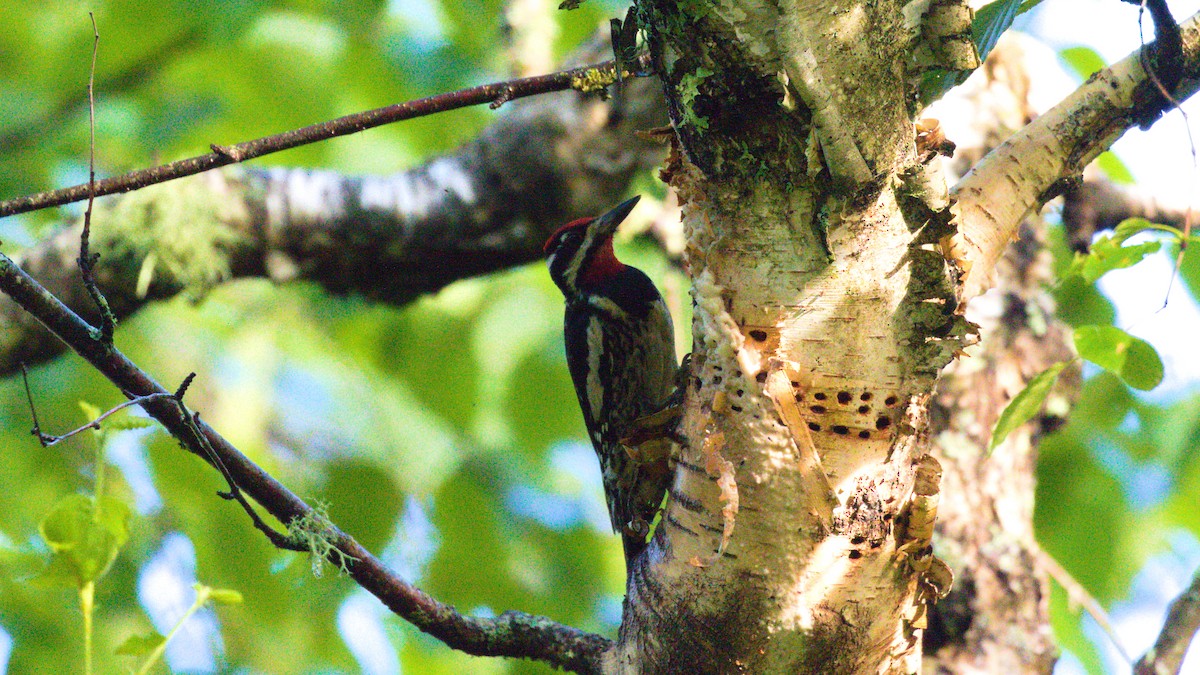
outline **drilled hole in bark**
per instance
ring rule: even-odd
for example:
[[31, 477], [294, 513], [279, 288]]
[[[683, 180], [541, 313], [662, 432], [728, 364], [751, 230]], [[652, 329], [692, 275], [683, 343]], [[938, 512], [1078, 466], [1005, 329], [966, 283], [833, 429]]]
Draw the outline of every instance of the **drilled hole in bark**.
[[840, 404], [845, 405], [849, 403], [852, 399], [851, 393], [846, 391], [842, 391], [837, 393], [837, 399]]
[[824, 400], [828, 397], [825, 393], [821, 392], [818, 392], [814, 394], [814, 398], [817, 400]]
[[813, 422], [808, 422], [808, 428], [812, 431], [817, 432], [821, 431], [821, 425], [817, 423]]
[[765, 370], [758, 373], [755, 378], [758, 383], [765, 383], [769, 374]]
[[850, 550], [849, 555], [850, 559], [858, 559], [862, 557], [862, 552], [857, 550]]
[[739, 389], [737, 390], [736, 391], [736, 397], [740, 397], [744, 396], [744, 390], [740, 389]]
[[881, 431], [886, 429], [890, 426], [891, 422], [889, 418], [880, 416], [876, 421], [875, 425], [876, 429]]
[[870, 432], [866, 430], [863, 430], [858, 433], [858, 437], [863, 440], [868, 440], [870, 437]]
[[868, 414], [870, 411], [870, 406], [865, 405], [858, 407], [858, 413], [861, 414]]
[[730, 408], [732, 410], [739, 413], [743, 411], [743, 408], [739, 406], [735, 405], [731, 405]]
[[886, 406], [890, 407], [894, 406], [899, 401], [896, 395], [891, 395], [886, 398], [884, 402]]
[[836, 434], [841, 435], [848, 435], [849, 431], [848, 427], [843, 425], [835, 425], [831, 427], [831, 431]]
[[827, 409], [823, 406], [819, 405], [814, 405], [810, 407], [811, 411], [816, 414], [822, 414], [826, 413]]
[[872, 398], [872, 394], [869, 392], [865, 392], [860, 395], [860, 400], [865, 401], [863, 402], [870, 401]]
[[749, 336], [753, 339], [759, 342], [765, 342], [768, 336], [765, 331], [756, 329], [749, 332]]

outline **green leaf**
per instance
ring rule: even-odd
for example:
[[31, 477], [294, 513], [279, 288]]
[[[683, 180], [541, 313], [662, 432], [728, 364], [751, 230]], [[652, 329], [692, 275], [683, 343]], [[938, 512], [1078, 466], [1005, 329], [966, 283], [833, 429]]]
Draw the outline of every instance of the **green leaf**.
[[53, 553], [47, 579], [56, 580], [68, 575], [80, 587], [99, 578], [105, 574], [128, 539], [128, 523], [131, 517], [129, 505], [112, 497], [103, 496], [98, 501], [89, 496], [76, 494], [60, 500], [39, 525], [39, 530]]
[[[1179, 273], [1185, 284], [1192, 295], [1193, 299], [1200, 299], [1200, 246], [1190, 245], [1185, 251], [1180, 266]], [[1171, 252], [1172, 260], [1178, 255], [1178, 247]]]
[[89, 402], [80, 400], [78, 404], [83, 412], [85, 418], [89, 421], [97, 419], [102, 413], [100, 408]]
[[1060, 361], [1031, 379], [1024, 389], [1013, 398], [1001, 413], [992, 434], [989, 446], [989, 452], [995, 449], [1011, 432], [1031, 419], [1038, 413], [1057, 379], [1068, 363]]
[[116, 654], [127, 656], [143, 656], [152, 652], [165, 642], [166, 638], [157, 632], [153, 632], [141, 635], [132, 635], [119, 645], [115, 651]]
[[985, 59], [996, 44], [1001, 36], [1011, 25], [1019, 12], [1026, 10], [1030, 7], [1023, 7], [1021, 0], [997, 0], [977, 9], [972, 26], [972, 32], [981, 60]]
[[1096, 164], [1113, 182], [1126, 185], [1131, 185], [1136, 182], [1132, 172], [1124, 162], [1114, 153], [1110, 151], [1105, 151], [1098, 156], [1096, 160]]
[[1134, 232], [1128, 231], [1137, 225], [1131, 225], [1126, 231], [1104, 236], [1094, 242], [1086, 255], [1077, 253], [1067, 273], [1081, 277], [1088, 283], [1092, 283], [1109, 271], [1131, 267], [1161, 248], [1161, 241], [1154, 240], [1126, 246], [1122, 243]]
[[216, 604], [229, 605], [236, 605], [244, 603], [244, 596], [237, 590], [221, 588], [210, 588], [208, 594], [209, 599]]
[[[78, 404], [82, 411], [87, 422], [91, 422], [98, 419], [101, 415], [103, 411], [98, 407], [86, 401], [80, 400]], [[92, 428], [93, 437], [100, 442], [103, 442], [105, 430], [101, 428], [102, 427], [98, 425]]]
[[123, 431], [156, 427], [156, 422], [152, 419], [136, 416], [126, 413], [127, 410], [106, 419], [103, 424], [107, 431]]
[[1072, 326], [1097, 324], [1106, 325], [1114, 322], [1116, 313], [1111, 301], [1098, 290], [1095, 283], [1085, 282], [1082, 277], [1066, 274], [1065, 270], [1060, 276], [1062, 281], [1052, 292], [1058, 308], [1058, 318]]
[[1063, 49], [1059, 56], [1076, 74], [1085, 79], [1108, 66], [1106, 62], [1097, 51], [1089, 47], [1079, 46]]
[[1154, 348], [1148, 343], [1114, 326], [1082, 326], [1075, 329], [1074, 340], [1076, 349], [1081, 356], [1118, 376], [1130, 386], [1143, 391], [1152, 389], [1163, 380], [1164, 369], [1161, 359]]
[[[1039, 4], [1040, 0], [995, 0], [976, 10], [971, 26], [972, 38], [981, 61], [985, 59], [995, 46], [1001, 35], [1011, 27], [1016, 16], [1029, 10]], [[924, 73], [920, 86], [920, 98], [923, 103], [929, 103], [941, 97], [945, 92], [966, 80], [971, 71], [952, 71], [932, 70]]]

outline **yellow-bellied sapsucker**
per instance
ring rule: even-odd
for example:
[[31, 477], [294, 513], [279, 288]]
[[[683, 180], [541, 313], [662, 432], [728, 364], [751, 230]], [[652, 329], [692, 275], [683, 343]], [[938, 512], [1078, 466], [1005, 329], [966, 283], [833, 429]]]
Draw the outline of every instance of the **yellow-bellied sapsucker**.
[[622, 536], [627, 565], [645, 548], [648, 529], [664, 497], [670, 478], [666, 458], [643, 462], [620, 443], [634, 431], [634, 422], [660, 410], [673, 393], [677, 368], [670, 314], [658, 290], [643, 272], [620, 262], [613, 253], [613, 234], [638, 201], [636, 196], [599, 217], [576, 220], [560, 228], [544, 245], [550, 274], [566, 299], [564, 333], [567, 361], [588, 432], [599, 459], [612, 525]]

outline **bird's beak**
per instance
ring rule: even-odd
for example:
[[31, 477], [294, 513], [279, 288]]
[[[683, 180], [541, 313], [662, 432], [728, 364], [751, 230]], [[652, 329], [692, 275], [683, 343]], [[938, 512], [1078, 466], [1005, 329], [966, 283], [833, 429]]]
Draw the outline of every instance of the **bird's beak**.
[[611, 237], [640, 200], [640, 196], [635, 196], [617, 206], [596, 219], [592, 225], [593, 229], [597, 236], [604, 237]]

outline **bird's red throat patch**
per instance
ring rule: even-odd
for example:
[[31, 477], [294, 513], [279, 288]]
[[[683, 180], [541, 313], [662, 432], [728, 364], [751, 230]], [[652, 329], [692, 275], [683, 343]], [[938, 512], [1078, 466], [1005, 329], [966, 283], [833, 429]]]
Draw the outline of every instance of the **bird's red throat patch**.
[[587, 267], [580, 276], [581, 281], [587, 285], [599, 285], [611, 279], [621, 272], [626, 266], [615, 257], [612, 239], [608, 237], [594, 254]]

